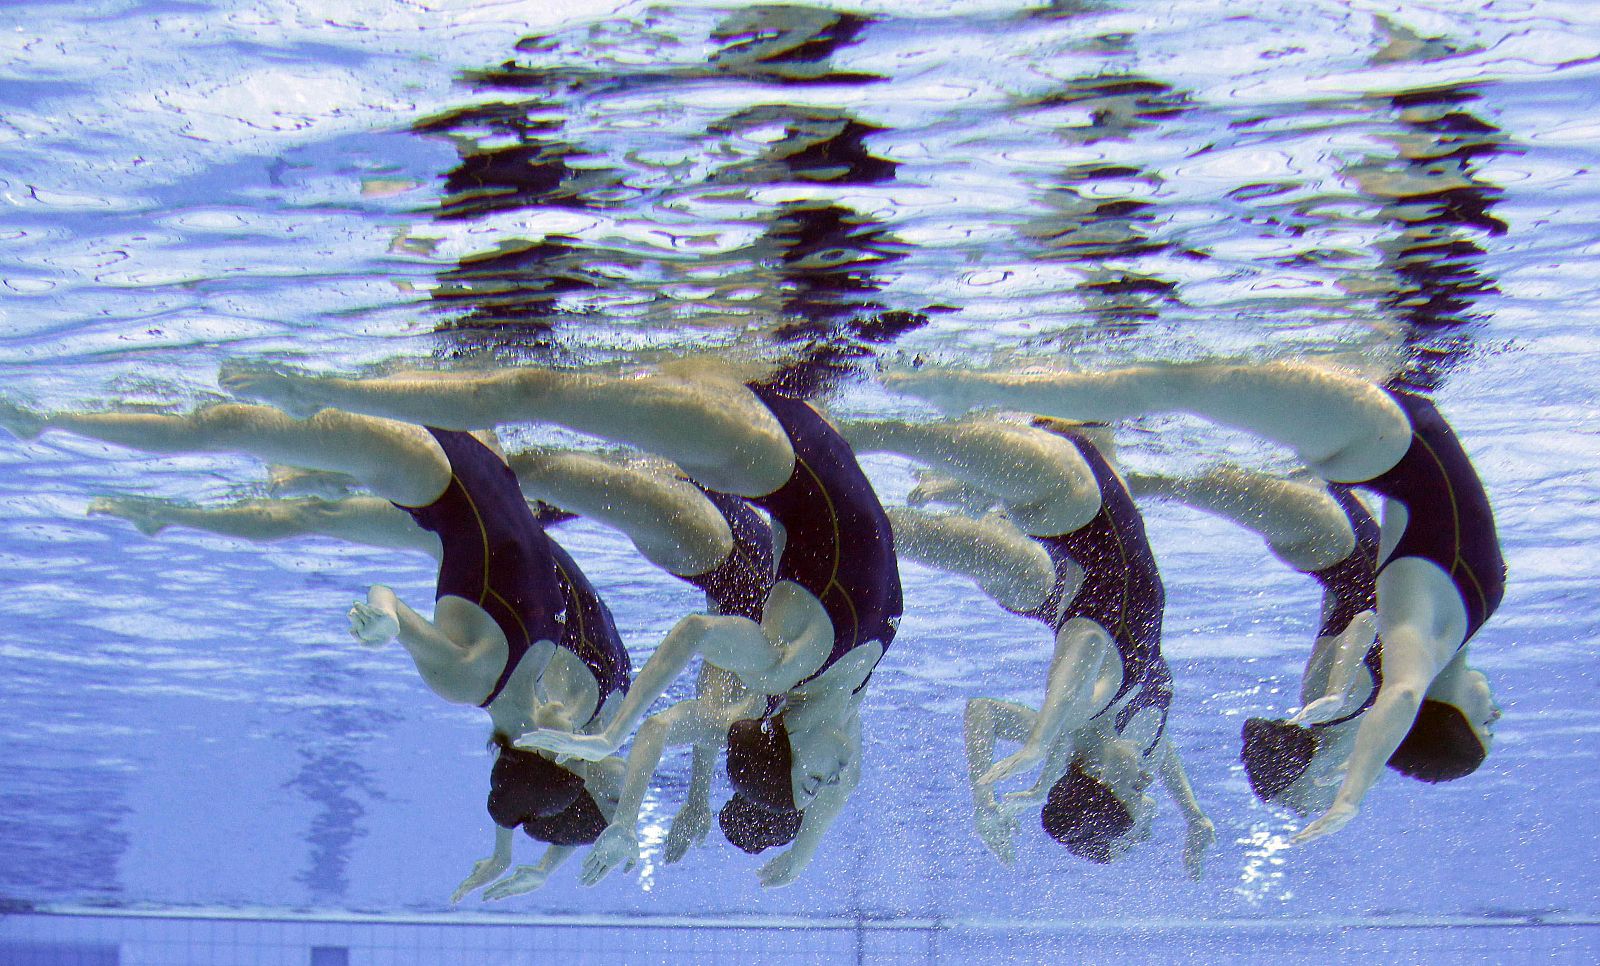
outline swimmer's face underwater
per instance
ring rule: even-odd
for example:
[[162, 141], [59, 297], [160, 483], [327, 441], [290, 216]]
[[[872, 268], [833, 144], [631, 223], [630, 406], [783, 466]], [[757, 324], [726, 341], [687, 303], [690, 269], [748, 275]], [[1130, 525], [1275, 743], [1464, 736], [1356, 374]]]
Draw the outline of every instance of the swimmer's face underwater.
[[831, 730], [806, 732], [798, 743], [792, 742], [782, 714], [769, 718], [738, 721], [729, 730], [727, 757], [728, 773], [732, 786], [748, 799], [767, 808], [781, 810], [804, 809], [825, 790], [842, 782], [853, 755], [851, 744], [843, 735]]

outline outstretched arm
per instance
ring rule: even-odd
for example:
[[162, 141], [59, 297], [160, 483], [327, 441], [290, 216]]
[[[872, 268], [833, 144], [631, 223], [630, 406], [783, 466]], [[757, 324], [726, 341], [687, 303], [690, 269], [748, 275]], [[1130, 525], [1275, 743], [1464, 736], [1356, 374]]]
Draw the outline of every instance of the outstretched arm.
[[814, 856], [826, 833], [841, 812], [859, 783], [860, 773], [860, 736], [858, 725], [853, 734], [853, 752], [850, 765], [837, 783], [827, 787], [804, 809], [801, 827], [790, 847], [764, 864], [758, 874], [762, 886], [769, 888], [785, 886], [795, 881]]
[[1065, 732], [1076, 730], [1096, 715], [1101, 709], [1096, 692], [1108, 656], [1115, 652], [1110, 637], [1099, 624], [1084, 618], [1076, 618], [1064, 625], [1058, 635], [1048, 676], [1045, 700], [1022, 747], [1012, 755], [996, 764], [978, 780], [981, 784], [990, 785], [1000, 782], [1043, 761], [1048, 751]]
[[597, 735], [580, 735], [541, 729], [519, 739], [518, 747], [598, 760], [618, 748], [654, 700], [667, 689], [697, 653], [707, 662], [734, 673], [749, 689], [768, 694], [782, 694], [823, 663], [833, 644], [832, 621], [816, 596], [789, 581], [776, 584], [767, 598], [760, 625], [743, 617], [696, 614], [683, 618], [665, 638], [638, 673], [612, 721]]
[[472, 892], [498, 878], [509, 866], [511, 861], [514, 829], [509, 829], [496, 825], [494, 849], [491, 856], [478, 861], [469, 875], [458, 887], [449, 899], [452, 904], [458, 903]]
[[672, 819], [667, 835], [664, 860], [668, 865], [680, 861], [692, 847], [703, 841], [710, 828], [710, 791], [715, 769], [715, 755], [712, 749], [696, 744], [691, 751], [691, 778], [684, 805]]
[[1214, 825], [1199, 806], [1176, 749], [1169, 738], [1163, 737], [1161, 743], [1159, 772], [1163, 785], [1184, 816], [1187, 828], [1183, 857], [1186, 870], [1192, 879], [1199, 880], [1203, 875], [1205, 854], [1214, 843], [1216, 838]]
[[637, 860], [639, 848], [636, 829], [644, 797], [668, 743], [692, 740], [695, 730], [694, 715], [699, 708], [694, 700], [679, 703], [645, 721], [636, 734], [627, 758], [625, 776], [610, 823], [585, 858], [581, 879], [583, 885], [594, 886], [617, 866], [631, 867]]

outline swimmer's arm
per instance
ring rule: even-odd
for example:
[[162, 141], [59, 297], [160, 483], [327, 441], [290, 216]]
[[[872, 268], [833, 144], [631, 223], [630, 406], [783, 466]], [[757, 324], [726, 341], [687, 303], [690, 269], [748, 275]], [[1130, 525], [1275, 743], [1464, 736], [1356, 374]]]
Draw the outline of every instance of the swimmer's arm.
[[828, 830], [840, 814], [859, 783], [860, 771], [860, 748], [857, 736], [855, 752], [850, 765], [837, 784], [827, 787], [804, 809], [801, 827], [790, 847], [763, 865], [758, 874], [762, 887], [771, 888], [791, 884], [811, 861]]
[[469, 875], [458, 887], [449, 899], [452, 904], [458, 903], [470, 893], [496, 879], [509, 867], [512, 856], [513, 830], [496, 825], [494, 847], [491, 856], [478, 861]]
[[1216, 842], [1214, 825], [1198, 804], [1175, 746], [1165, 736], [1162, 740], [1161, 759], [1159, 773], [1163, 786], [1183, 814], [1187, 824], [1187, 832], [1183, 856], [1186, 869], [1191, 878], [1198, 880], [1203, 876], [1205, 852]]
[[1316, 570], [1344, 559], [1354, 548], [1354, 535], [1344, 511], [1321, 484], [1295, 481], [1245, 470], [1230, 464], [1221, 464], [1196, 477], [1183, 478], [1148, 475], [1129, 475], [1128, 484], [1134, 495], [1164, 497], [1215, 515], [1260, 535], [1276, 555], [1298, 570]]
[[[352, 632], [365, 643], [376, 646], [396, 636], [410, 655], [425, 683], [444, 699], [454, 703], [477, 704], [492, 686], [495, 672], [488, 662], [491, 641], [457, 642], [399, 599], [391, 589], [383, 585], [374, 585], [369, 590], [368, 601], [351, 607]], [[386, 616], [393, 624], [381, 621]]]
[[1297, 843], [1310, 841], [1340, 830], [1358, 813], [1361, 803], [1388, 761], [1413, 726], [1429, 684], [1448, 661], [1430, 653], [1433, 649], [1414, 628], [1402, 626], [1385, 631], [1384, 681], [1372, 706], [1360, 720], [1353, 749], [1344, 767], [1345, 774], [1333, 803], [1323, 815], [1303, 829], [1293, 840]]
[[1059, 633], [1048, 676], [1045, 700], [1021, 749], [995, 765], [981, 780], [985, 784], [996, 783], [1040, 763], [1065, 731], [1075, 730], [1091, 719], [1099, 709], [1095, 700], [1095, 691], [1102, 669], [1112, 650], [1111, 638], [1099, 624], [1088, 620], [1074, 620], [1067, 623]]
[[697, 744], [691, 750], [691, 778], [684, 805], [674, 816], [669, 826], [664, 857], [666, 863], [670, 864], [681, 860], [690, 848], [702, 841], [710, 828], [710, 791], [715, 769], [714, 755], [710, 748]]
[[[1368, 611], [1356, 616], [1342, 634], [1332, 640], [1318, 640], [1318, 649], [1322, 654], [1314, 652], [1302, 684], [1304, 706], [1289, 722], [1300, 725], [1316, 724], [1333, 719], [1356, 697], [1355, 690], [1371, 677], [1364, 660], [1376, 637], [1376, 613]], [[1319, 660], [1327, 662], [1320, 694], [1313, 695], [1306, 690], [1306, 685], [1312, 683], [1314, 666]]]
[[1033, 710], [1014, 703], [985, 698], [977, 698], [969, 701], [966, 707], [964, 723], [969, 782], [976, 807], [994, 809], [997, 805], [992, 784], [984, 784], [980, 779], [992, 768], [995, 743], [998, 737], [1020, 742], [1027, 737], [1037, 716]]
[[685, 701], [647, 719], [636, 734], [627, 759], [623, 785], [609, 823], [586, 856], [580, 880], [587, 887], [596, 884], [618, 865], [630, 867], [637, 861], [639, 848], [636, 829], [643, 800], [668, 742], [689, 740], [694, 730], [693, 701]]
[[510, 875], [486, 889], [483, 894], [484, 901], [498, 900], [531, 892], [541, 887], [556, 870], [577, 852], [576, 846], [549, 845], [535, 865], [520, 866]]

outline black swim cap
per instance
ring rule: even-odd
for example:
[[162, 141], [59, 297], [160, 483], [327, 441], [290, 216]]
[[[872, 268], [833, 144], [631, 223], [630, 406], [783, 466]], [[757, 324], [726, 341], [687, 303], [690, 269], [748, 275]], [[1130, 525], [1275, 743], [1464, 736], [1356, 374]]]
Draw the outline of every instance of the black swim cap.
[[584, 790], [584, 783], [580, 776], [537, 753], [519, 750], [511, 745], [508, 740], [498, 737], [494, 741], [501, 749], [490, 776], [491, 786], [487, 805], [490, 816], [499, 825], [506, 828], [515, 828], [531, 818], [553, 816], [569, 808]]
[[1461, 710], [1448, 703], [1424, 699], [1411, 729], [1388, 761], [1389, 767], [1412, 778], [1429, 783], [1436, 783], [1458, 779], [1474, 772], [1486, 759], [1486, 750]]
[[522, 826], [525, 833], [534, 839], [558, 846], [575, 846], [593, 843], [609, 825], [592, 796], [587, 790], [582, 790], [572, 804], [564, 810], [552, 816], [529, 818]]
[[736, 791], [754, 803], [775, 811], [791, 811], [795, 809], [791, 771], [793, 763], [792, 749], [782, 715], [737, 721], [729, 728], [726, 761], [729, 780]]
[[1110, 843], [1131, 830], [1133, 823], [1131, 812], [1106, 785], [1084, 772], [1079, 761], [1074, 759], [1067, 773], [1052, 786], [1041, 814], [1041, 822], [1045, 831], [1075, 855], [1102, 864], [1111, 862]]
[[1280, 720], [1251, 718], [1243, 725], [1241, 758], [1252, 790], [1262, 802], [1271, 802], [1307, 771], [1317, 748], [1317, 736], [1312, 729]]
[[736, 792], [719, 812], [718, 821], [725, 838], [732, 844], [748, 854], [758, 854], [768, 848], [783, 846], [794, 840], [803, 822], [803, 812], [795, 809], [775, 810], [764, 807]]

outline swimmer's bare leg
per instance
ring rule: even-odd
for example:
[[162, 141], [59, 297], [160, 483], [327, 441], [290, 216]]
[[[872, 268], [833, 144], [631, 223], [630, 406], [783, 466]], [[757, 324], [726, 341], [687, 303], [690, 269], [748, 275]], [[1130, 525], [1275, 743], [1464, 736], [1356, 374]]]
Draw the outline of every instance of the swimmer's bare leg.
[[1197, 881], [1203, 877], [1205, 853], [1215, 844], [1216, 836], [1214, 825], [1198, 804], [1176, 748], [1168, 738], [1164, 736], [1156, 753], [1160, 759], [1158, 772], [1164, 787], [1183, 815], [1186, 823], [1186, 834], [1183, 859], [1189, 877]]
[[987, 373], [963, 370], [911, 371], [884, 377], [886, 387], [929, 400], [947, 412], [959, 413], [983, 406], [1002, 406], [1069, 419], [1111, 421], [1149, 413], [1186, 412], [1270, 439], [1294, 449], [1303, 461], [1329, 480], [1364, 480], [1379, 475], [1397, 463], [1410, 443], [1410, 423], [1397, 404], [1377, 386], [1351, 374], [1295, 362], [1273, 362], [1258, 364], [1183, 363], [1084, 373]]
[[411, 518], [388, 501], [370, 497], [350, 497], [332, 502], [316, 498], [292, 499], [250, 499], [219, 507], [205, 507], [170, 500], [140, 497], [99, 498], [89, 506], [90, 515], [110, 515], [126, 519], [147, 535], [154, 535], [168, 527], [183, 527], [260, 542], [268, 542], [306, 536], [326, 536], [375, 547], [439, 553], [438, 538], [416, 526]]
[[648, 560], [673, 574], [693, 576], [707, 572], [726, 559], [734, 543], [726, 520], [697, 487], [684, 479], [621, 464], [586, 453], [550, 450], [512, 454], [508, 461], [517, 475], [525, 495], [600, 522], [625, 534]]
[[219, 381], [237, 395], [304, 407], [323, 405], [450, 429], [475, 429], [516, 421], [548, 422], [662, 455], [683, 467], [687, 474], [710, 487], [750, 497], [773, 492], [787, 480], [793, 468], [793, 449], [773, 414], [744, 386], [717, 378], [687, 379], [656, 375], [628, 379], [590, 373], [520, 368], [483, 375], [448, 376], [413, 374], [371, 379], [345, 379], [255, 367], [225, 370]]
[[1115, 651], [1110, 635], [1097, 622], [1084, 618], [1075, 618], [1064, 625], [1058, 634], [1048, 674], [1045, 698], [1021, 749], [997, 763], [978, 779], [979, 784], [991, 786], [1039, 764], [1064, 733], [1076, 730], [1102, 710], [1097, 695], [1108, 659]]
[[268, 406], [226, 404], [207, 407], [185, 415], [96, 412], [59, 412], [43, 414], [43, 426], [148, 452], [161, 453], [223, 452], [252, 455], [268, 461], [345, 473], [356, 478], [383, 498], [414, 507], [430, 503], [442, 493], [450, 481], [450, 467], [441, 449], [421, 427], [326, 409], [304, 421]]
[[898, 553], [904, 558], [971, 578], [989, 596], [1011, 611], [1028, 611], [1042, 604], [1055, 580], [1055, 567], [1047, 551], [1005, 519], [991, 515], [977, 519], [958, 514], [935, 513], [893, 506], [887, 509]]
[[1171, 499], [1222, 518], [1260, 535], [1278, 558], [1297, 570], [1309, 573], [1345, 560], [1355, 547], [1355, 537], [1346, 514], [1320, 482], [1289, 480], [1223, 463], [1196, 477], [1180, 478], [1133, 474], [1126, 477], [1130, 490], [1137, 496], [1153, 496]]
[[938, 467], [955, 478], [988, 491], [1010, 507], [1020, 527], [1032, 533], [1051, 535], [1075, 531], [1093, 518], [1100, 505], [1100, 491], [1094, 475], [1074, 444], [1054, 433], [987, 420], [967, 419], [917, 424], [898, 420], [869, 420], [839, 424], [838, 429], [857, 451], [892, 452]]

